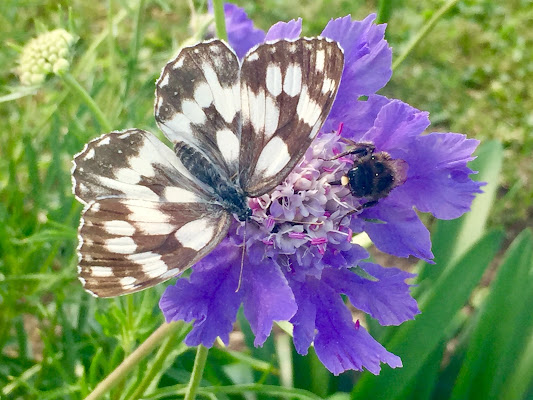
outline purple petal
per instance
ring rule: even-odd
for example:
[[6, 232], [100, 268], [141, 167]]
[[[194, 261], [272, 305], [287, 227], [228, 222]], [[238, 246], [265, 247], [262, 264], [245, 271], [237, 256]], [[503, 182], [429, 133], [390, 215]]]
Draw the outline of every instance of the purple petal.
[[416, 301], [410, 296], [410, 285], [405, 280], [417, 276], [395, 268], [385, 268], [377, 264], [369, 263], [359, 263], [360, 267], [375, 280], [367, 279], [349, 270], [329, 268], [323, 272], [322, 278], [329, 286], [334, 287], [336, 291], [347, 295], [353, 306], [377, 319], [381, 325], [398, 325], [420, 313]]
[[229, 43], [236, 53], [238, 57], [242, 59], [248, 51], [256, 45], [263, 42], [265, 38], [265, 34], [263, 30], [254, 27], [252, 20], [248, 18], [244, 10], [236, 5], [229, 3], [225, 3], [224, 6], [227, 33]]
[[398, 151], [403, 149], [411, 151], [410, 147], [414, 137], [420, 135], [430, 124], [427, 112], [423, 112], [409, 105], [398, 100], [393, 100], [384, 105], [377, 115], [372, 128], [365, 134], [361, 137], [361, 141], [373, 142], [379, 151], [386, 151], [390, 153], [393, 158], [398, 158]]
[[380, 370], [380, 362], [385, 362], [394, 368], [402, 366], [400, 358], [389, 352], [369, 335], [367, 331], [357, 323], [353, 323], [352, 316], [339, 294], [327, 285], [322, 283], [313, 299], [317, 309], [316, 314], [316, 326], [317, 332], [314, 342], [316, 354], [320, 360], [333, 374], [337, 375], [349, 369], [360, 370], [367, 369], [374, 374], [378, 374]]
[[399, 156], [409, 163], [408, 177], [405, 183], [395, 191], [398, 200], [414, 204], [420, 211], [429, 212], [439, 219], [454, 219], [469, 211], [475, 193], [482, 192], [480, 188], [484, 183], [472, 181], [469, 176], [474, 172], [467, 167], [467, 162], [473, 159], [472, 154], [480, 141], [472, 139], [466, 139], [465, 135], [453, 133], [433, 133], [415, 138], [408, 151]]
[[378, 114], [382, 108], [393, 100], [383, 96], [377, 95], [370, 95], [366, 101], [360, 100], [354, 102], [353, 106], [347, 107], [341, 112], [334, 116], [330, 114], [322, 128], [322, 132], [330, 132], [338, 129], [339, 124], [343, 123], [342, 136], [356, 142], [360, 142], [364, 134], [373, 127]]
[[276, 265], [270, 260], [266, 259], [257, 264], [246, 264], [243, 273], [241, 290], [243, 291], [244, 313], [250, 324], [252, 330], [255, 335], [254, 346], [261, 346], [268, 337], [272, 329], [273, 321], [278, 320], [288, 320], [297, 312], [297, 307], [294, 296], [284, 276]]
[[433, 257], [429, 232], [413, 209], [407, 206], [403, 203], [399, 203], [394, 200], [395, 194], [394, 191], [385, 199], [381, 200], [376, 206], [367, 209], [359, 215], [362, 218], [379, 220], [376, 222], [369, 222], [365, 224], [365, 230], [376, 246], [379, 250], [399, 257], [407, 257], [411, 255], [429, 262]]
[[[366, 369], [375, 375], [378, 375], [381, 369], [380, 362], [388, 364], [392, 368], [402, 367], [401, 359], [397, 356], [389, 352], [378, 342], [361, 326], [354, 324], [349, 327], [345, 325], [339, 324], [334, 319], [326, 319], [327, 315], [323, 315], [318, 319], [324, 319], [323, 324], [323, 329], [319, 331], [315, 339], [315, 352], [320, 360], [335, 376], [349, 369], [360, 370]], [[341, 330], [343, 334], [337, 335], [335, 330]], [[335, 340], [331, 338], [337, 336]]]
[[181, 320], [188, 322], [195, 320], [192, 330], [185, 339], [185, 343], [190, 346], [202, 344], [207, 347], [211, 347], [218, 335], [224, 343], [229, 344], [229, 334], [235, 321], [237, 312], [241, 302], [241, 293], [236, 291], [239, 277], [241, 254], [234, 246], [224, 241], [207, 256], [195, 265], [189, 280], [179, 278], [175, 286], [169, 286], [164, 293], [159, 304], [167, 322]]
[[266, 34], [265, 41], [273, 41], [282, 39], [295, 40], [300, 36], [302, 24], [302, 19], [298, 17], [298, 20], [292, 20], [288, 22], [279, 22], [273, 25]]
[[316, 307], [312, 300], [312, 294], [316, 291], [310, 286], [318, 284], [316, 280], [309, 280], [309, 283], [292, 280], [291, 283], [291, 287], [295, 297], [297, 305], [297, 311], [293, 318], [289, 321], [294, 325], [293, 334], [293, 341], [297, 352], [302, 355], [306, 355], [308, 353], [308, 349], [311, 345], [315, 335]]
[[313, 338], [316, 354], [328, 370], [337, 375], [349, 369], [360, 370], [364, 368], [375, 374], [380, 372], [380, 362], [385, 362], [394, 368], [401, 366], [401, 360], [396, 356], [390, 353], [376, 341], [357, 323], [353, 323], [351, 314], [342, 299], [339, 293], [325, 283], [314, 278], [309, 278], [304, 282], [290, 281], [298, 304], [298, 311], [291, 321], [295, 326], [293, 331], [295, 347], [299, 354], [306, 354]]
[[362, 95], [371, 95], [384, 86], [389, 80], [392, 74], [391, 66], [392, 52], [387, 42], [384, 38], [385, 25], [374, 25], [375, 14], [371, 14], [364, 21], [352, 21], [350, 16], [348, 16], [330, 21], [323, 31], [322, 35], [337, 41], [344, 50], [345, 58], [345, 66], [337, 96], [330, 115], [334, 116], [343, 114], [344, 107], [351, 107], [356, 100]]
[[322, 258], [322, 263], [337, 268], [348, 268], [355, 267], [360, 261], [369, 257], [368, 252], [361, 246], [348, 242], [344, 237], [348, 248], [340, 251], [341, 245], [329, 246]]

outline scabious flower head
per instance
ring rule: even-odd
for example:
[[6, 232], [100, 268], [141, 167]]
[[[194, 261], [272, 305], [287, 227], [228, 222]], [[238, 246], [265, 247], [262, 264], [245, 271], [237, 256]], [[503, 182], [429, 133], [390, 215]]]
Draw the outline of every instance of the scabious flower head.
[[46, 32], [31, 40], [24, 46], [22, 53], [19, 59], [19, 66], [17, 70], [20, 80], [23, 85], [36, 85], [43, 82], [49, 73], [58, 74], [67, 70], [70, 65], [70, 51], [71, 47], [76, 41], [75, 37], [63, 29], [57, 29], [52, 31]]
[[[475, 193], [480, 191], [480, 185], [469, 178], [472, 171], [466, 166], [478, 142], [456, 133], [422, 133], [429, 125], [428, 115], [398, 100], [392, 100], [375, 94], [391, 77], [391, 51], [384, 39], [384, 25], [373, 25], [374, 14], [361, 21], [353, 21], [349, 16], [330, 21], [321, 35], [340, 42], [345, 54], [345, 68], [335, 103], [323, 129], [294, 170], [272, 193], [248, 201], [253, 212], [252, 221], [242, 225], [236, 221], [228, 236], [217, 248], [195, 265], [189, 279], [179, 279], [175, 286], [169, 286], [160, 301], [160, 306], [167, 320], [194, 321], [192, 330], [186, 339], [186, 344], [212, 346], [218, 335], [226, 344], [240, 304], [255, 336], [255, 345], [262, 345], [270, 333], [275, 320], [288, 320], [294, 325], [293, 338], [297, 352], [305, 355], [312, 344], [319, 359], [334, 375], [350, 369], [379, 373], [382, 362], [394, 368], [401, 365], [401, 360], [378, 343], [352, 315], [340, 295], [345, 295], [353, 306], [366, 313], [383, 325], [398, 325], [419, 313], [416, 302], [410, 295], [406, 280], [415, 276], [395, 268], [386, 268], [363, 260], [369, 256], [365, 249], [351, 242], [353, 234], [366, 232], [380, 250], [399, 257], [414, 256], [431, 262], [432, 257], [429, 233], [416, 214], [413, 207], [443, 219], [456, 218], [468, 210]], [[348, 187], [335, 184], [352, 166], [354, 157], [335, 157], [349, 148], [351, 142], [373, 144], [375, 150], [406, 166], [400, 183], [373, 207], [364, 208], [365, 199], [354, 197]], [[301, 20], [275, 24], [266, 34], [256, 29], [240, 8], [225, 4], [230, 44], [241, 58], [252, 46], [266, 40], [297, 39], [301, 30]], [[245, 247], [241, 273], [242, 243]]]

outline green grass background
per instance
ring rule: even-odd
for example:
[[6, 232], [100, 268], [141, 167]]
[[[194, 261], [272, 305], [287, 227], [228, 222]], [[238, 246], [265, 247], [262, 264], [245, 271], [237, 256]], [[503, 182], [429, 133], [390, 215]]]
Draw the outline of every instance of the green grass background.
[[[520, 0], [502, 2], [464, 0], [451, 9], [394, 72], [392, 80], [380, 93], [429, 111], [434, 130], [461, 132], [484, 143], [473, 166], [490, 185], [474, 204], [472, 213], [459, 220], [431, 224], [437, 265], [417, 265], [420, 276], [415, 292], [424, 313], [414, 321], [387, 330], [368, 320], [372, 334], [390, 350], [402, 356], [404, 368], [392, 370], [385, 366], [380, 377], [350, 372], [334, 379], [313, 356], [297, 357], [287, 336], [279, 331], [259, 350], [250, 345], [251, 335], [242, 315], [231, 351], [212, 349], [202, 384], [205, 396], [213, 398], [265, 398], [458, 399], [530, 399], [533, 364], [532, 320], [529, 309], [533, 296], [531, 277], [533, 243], [530, 228], [533, 224], [533, 29], [533, 1]], [[201, 18], [192, 16], [186, 0], [118, 0], [72, 1], [6, 0], [0, 1], [0, 284], [0, 399], [82, 399], [164, 321], [157, 305], [163, 286], [124, 298], [99, 301], [85, 294], [76, 278], [76, 229], [81, 208], [70, 193], [71, 156], [103, 131], [84, 101], [57, 77], [50, 77], [41, 88], [21, 88], [15, 72], [20, 47], [41, 32], [61, 27], [78, 36], [70, 72], [97, 102], [114, 129], [136, 127], [157, 132], [153, 116], [154, 83], [163, 65], [198, 28]], [[380, 19], [388, 22], [387, 36], [396, 58], [444, 2], [435, 0], [391, 0], [387, 2], [337, 0], [293, 2], [268, 0], [252, 2], [239, 1], [259, 28], [302, 16], [304, 35], [318, 35], [329, 19], [350, 14], [358, 20], [384, 6]], [[190, 375], [195, 351], [182, 345], [183, 331], [178, 331], [107, 395], [112, 398], [178, 398]], [[205, 10], [205, 4], [195, 2], [196, 9]], [[288, 361], [277, 355], [291, 353]]]

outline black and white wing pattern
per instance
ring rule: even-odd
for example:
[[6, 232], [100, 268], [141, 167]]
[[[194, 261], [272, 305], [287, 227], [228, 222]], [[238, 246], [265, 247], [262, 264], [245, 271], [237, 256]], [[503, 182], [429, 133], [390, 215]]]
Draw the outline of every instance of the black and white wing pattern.
[[79, 276], [86, 290], [99, 297], [117, 296], [145, 289], [181, 273], [210, 252], [226, 235], [235, 216], [242, 221], [248, 220], [251, 214], [246, 198], [263, 195], [282, 182], [302, 156], [318, 132], [334, 101], [343, 69], [343, 54], [337, 43], [324, 38], [303, 38], [295, 41], [280, 41], [262, 44], [251, 50], [241, 62], [232, 50], [221, 40], [212, 40], [183, 49], [177, 57], [166, 65], [156, 85], [155, 117], [158, 125], [174, 145], [174, 152], [148, 132], [136, 129], [106, 134], [90, 142], [75, 156], [72, 174], [74, 194], [85, 206], [79, 229]]
[[184, 48], [177, 57], [166, 65], [156, 84], [155, 119], [159, 127], [170, 141], [176, 144], [183, 142], [202, 151], [213, 164], [223, 169], [227, 176], [232, 176], [238, 172], [238, 164], [241, 124], [240, 67], [237, 55], [220, 39], [200, 43], [192, 47]]
[[332, 106], [337, 90], [344, 64], [343, 54], [337, 44], [324, 38], [304, 38], [291, 42], [279, 41], [266, 46], [258, 46], [245, 56], [241, 70], [242, 128], [240, 150], [240, 182], [243, 189], [250, 197], [257, 197], [269, 192], [284, 180], [304, 154], [322, 126]]
[[229, 228], [231, 217], [221, 206], [208, 201], [209, 195], [196, 183], [173, 152], [151, 133], [135, 129], [120, 132], [112, 132], [90, 142], [74, 159], [73, 178], [74, 193], [85, 206], [79, 229], [79, 276], [86, 290], [99, 297], [109, 297], [135, 292], [164, 281], [178, 274], [204, 256], [224, 238]]

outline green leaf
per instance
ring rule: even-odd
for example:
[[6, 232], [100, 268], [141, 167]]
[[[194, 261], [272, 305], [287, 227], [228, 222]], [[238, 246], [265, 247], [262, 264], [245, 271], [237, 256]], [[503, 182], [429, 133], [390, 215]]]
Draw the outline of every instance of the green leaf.
[[369, 373], [364, 373], [352, 394], [352, 398], [375, 399], [381, 398], [389, 400], [396, 399], [408, 386], [420, 371], [427, 359], [437, 347], [445, 335], [450, 322], [467, 301], [472, 291], [480, 280], [486, 268], [496, 253], [504, 234], [498, 230], [492, 230], [483, 237], [443, 275], [439, 279], [426, 295], [425, 300], [421, 305], [422, 314], [417, 316], [416, 320], [405, 322], [385, 347], [402, 358], [403, 368], [394, 370], [385, 367], [379, 376], [374, 376]]
[[508, 250], [495, 278], [490, 287], [490, 293], [482, 306], [476, 319], [477, 323], [472, 333], [464, 362], [459, 373], [452, 395], [452, 399], [462, 399], [474, 396], [481, 398], [502, 398], [511, 399], [508, 394], [508, 388], [503, 385], [504, 381], [511, 379], [510, 374], [514, 373], [516, 363], [526, 347], [532, 332], [533, 317], [530, 311], [530, 302], [533, 298], [533, 279], [530, 275], [532, 264], [533, 240], [531, 231], [525, 229], [514, 241]]
[[423, 366], [419, 371], [413, 382], [402, 395], [400, 398], [407, 398], [411, 400], [427, 400], [431, 399], [431, 395], [439, 379], [439, 373], [442, 361], [442, 356], [446, 347], [446, 342], [442, 339], [427, 359]]

